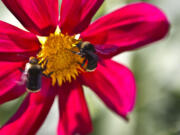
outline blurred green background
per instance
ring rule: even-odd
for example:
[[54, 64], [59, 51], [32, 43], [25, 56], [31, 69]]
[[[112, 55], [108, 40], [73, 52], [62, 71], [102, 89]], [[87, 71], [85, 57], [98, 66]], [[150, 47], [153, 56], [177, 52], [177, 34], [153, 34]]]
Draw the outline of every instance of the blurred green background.
[[[85, 88], [86, 97], [93, 122], [94, 128], [92, 135], [180, 135], [180, 61], [180, 38], [180, 0], [142, 0], [153, 4], [159, 7], [165, 12], [169, 19], [171, 24], [171, 28], [168, 36], [164, 39], [151, 45], [132, 52], [127, 52], [119, 55], [113, 58], [116, 61], [122, 63], [127, 66], [132, 70], [135, 75], [136, 80], [137, 84], [137, 96], [136, 105], [134, 111], [129, 115], [130, 121], [126, 122], [121, 118], [112, 112], [107, 108], [104, 105], [96, 95], [87, 88]], [[55, 102], [44, 124], [36, 135], [56, 135], [56, 128], [58, 121], [58, 111], [57, 102]], [[141, 0], [106, 0], [105, 2], [94, 18], [94, 20], [126, 4]], [[0, 106], [0, 125], [4, 124], [8, 119], [17, 109], [21, 103], [23, 97], [20, 98]], [[8, 22], [22, 28], [21, 25], [5, 7], [0, 0], [0, 20]]]

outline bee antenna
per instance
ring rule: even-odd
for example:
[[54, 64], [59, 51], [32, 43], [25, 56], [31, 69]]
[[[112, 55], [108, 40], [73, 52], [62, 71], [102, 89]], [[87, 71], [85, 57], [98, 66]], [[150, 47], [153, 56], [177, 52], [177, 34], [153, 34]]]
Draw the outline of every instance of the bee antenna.
[[67, 50], [75, 54], [80, 55], [81, 55], [80, 52], [77, 52], [66, 48], [66, 50]]
[[77, 46], [80, 50], [82, 43], [83, 42], [80, 42], [76, 44], [76, 48]]

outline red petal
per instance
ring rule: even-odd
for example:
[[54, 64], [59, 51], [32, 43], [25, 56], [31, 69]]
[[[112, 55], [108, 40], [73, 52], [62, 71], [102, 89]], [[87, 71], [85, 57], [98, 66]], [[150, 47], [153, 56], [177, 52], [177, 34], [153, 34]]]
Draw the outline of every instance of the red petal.
[[2, 0], [3, 2], [7, 7], [16, 17], [22, 24], [25, 28], [34, 33], [39, 35], [46, 36], [53, 32], [56, 28], [58, 21], [59, 10], [58, 7], [58, 0], [12, 0]]
[[104, 102], [108, 107], [117, 113], [125, 118], [128, 113], [132, 110], [135, 102], [135, 90], [136, 92], [135, 84], [135, 80], [131, 71], [122, 65], [117, 63], [110, 60], [105, 60], [107, 61], [103, 61], [103, 65], [102, 63], [98, 65], [97, 69], [93, 72], [89, 73], [85, 73], [82, 75], [82, 79], [83, 83], [92, 89]]
[[1, 104], [8, 101], [16, 98], [22, 95], [25, 91], [25, 85], [18, 85], [18, 83], [16, 82], [20, 81], [21, 75], [22, 74], [19, 70], [18, 68], [22, 67], [22, 63], [14, 63], [0, 62], [0, 72], [1, 70], [0, 75], [0, 104]]
[[169, 28], [169, 24], [167, 19], [163, 12], [153, 5], [142, 2], [137, 3], [131, 4], [113, 12], [101, 18], [88, 27], [81, 35], [81, 38], [85, 41], [89, 41], [92, 43], [98, 45], [96, 46], [97, 50], [101, 50], [103, 52], [105, 50], [104, 54], [100, 54], [102, 55], [109, 58], [123, 51], [134, 49], [163, 38], [167, 33]]
[[26, 32], [22, 30], [4, 22], [0, 21], [0, 61], [23, 61], [27, 59], [28, 59], [29, 56], [35, 55], [38, 50], [39, 50], [40, 46], [39, 42], [35, 35], [28, 32]]
[[61, 135], [73, 135], [77, 133], [84, 135], [90, 133], [92, 130], [91, 120], [89, 114], [84, 95], [82, 88], [79, 82], [77, 81], [75, 81], [70, 84], [65, 84], [59, 92], [60, 92], [59, 95], [60, 115], [60, 119], [58, 129], [58, 134]]
[[49, 89], [51, 83], [49, 79], [45, 78], [44, 77], [42, 84], [43, 84], [42, 88], [40, 92], [30, 94], [30, 92], [21, 106], [19, 110], [17, 112], [11, 119], [8, 123], [1, 128], [0, 133], [2, 135], [34, 135], [37, 131], [45, 119], [47, 115], [54, 100], [56, 93], [56, 91], [52, 89]]
[[93, 16], [99, 8], [103, 2], [105, 0], [62, 0], [61, 13], [60, 23], [60, 27], [63, 33], [74, 34], [82, 32], [85, 28], [87, 28], [90, 23], [91, 20]]

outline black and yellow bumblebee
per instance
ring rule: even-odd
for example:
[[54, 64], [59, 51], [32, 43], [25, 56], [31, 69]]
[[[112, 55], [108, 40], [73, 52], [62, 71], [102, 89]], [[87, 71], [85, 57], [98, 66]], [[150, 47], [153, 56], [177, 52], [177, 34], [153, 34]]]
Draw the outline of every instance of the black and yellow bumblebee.
[[22, 81], [26, 83], [26, 90], [29, 92], [37, 92], [39, 91], [41, 87], [41, 83], [42, 73], [44, 69], [43, 70], [40, 64], [38, 64], [38, 59], [34, 57], [31, 57], [30, 56], [29, 61], [30, 62], [26, 63], [25, 70], [23, 73], [22, 77]]
[[75, 53], [79, 55], [84, 58], [83, 63], [81, 63], [82, 68], [85, 64], [86, 62], [87, 64], [85, 68], [86, 71], [91, 72], [95, 70], [97, 66], [98, 60], [98, 56], [94, 53], [96, 53], [96, 51], [94, 47], [95, 46], [90, 43], [86, 41], [84, 42], [78, 42], [80, 43], [76, 44], [76, 47], [78, 47], [80, 52], [72, 52]]
[[42, 69], [41, 64], [38, 63], [38, 59], [34, 57], [30, 57], [29, 60], [28, 64], [27, 62], [25, 68], [25, 69], [21, 78], [22, 82], [19, 83], [23, 84], [21, 83], [26, 83], [26, 90], [29, 92], [37, 92], [41, 89], [42, 75], [44, 75], [43, 72], [46, 68], [47, 62], [46, 62], [44, 67]]

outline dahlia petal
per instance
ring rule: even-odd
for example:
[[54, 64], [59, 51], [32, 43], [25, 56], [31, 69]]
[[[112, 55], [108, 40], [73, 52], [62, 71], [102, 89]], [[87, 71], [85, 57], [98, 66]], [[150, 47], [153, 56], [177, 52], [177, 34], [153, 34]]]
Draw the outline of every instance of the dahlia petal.
[[132, 73], [129, 69], [122, 65], [110, 60], [105, 60], [107, 61], [103, 61], [103, 63], [99, 64], [97, 68], [94, 72], [82, 74], [82, 79], [83, 84], [91, 88], [104, 102], [107, 106], [121, 116], [126, 119], [127, 114], [132, 110], [134, 105], [135, 99], [135, 93], [136, 89], [135, 84], [135, 80]]
[[12, 63], [4, 62], [0, 62], [0, 72], [1, 70], [0, 75], [0, 104], [2, 104], [8, 101], [16, 98], [22, 95], [25, 91], [25, 85], [19, 85], [18, 82], [20, 82], [21, 74], [22, 74], [19, 70], [20, 67], [22, 67], [22, 63]]
[[7, 7], [15, 16], [22, 24], [26, 29], [36, 34], [43, 36], [47, 36], [51, 33], [55, 31], [58, 21], [59, 10], [58, 9], [58, 0], [12, 0], [2, 0], [3, 2]]
[[76, 34], [81, 32], [86, 28], [87, 28], [90, 23], [91, 20], [93, 16], [99, 8], [103, 2], [104, 0], [68, 0], [62, 0], [61, 12], [60, 25], [61, 30], [65, 35], [65, 33], [72, 34]]
[[27, 60], [29, 56], [35, 55], [35, 53], [39, 50], [40, 46], [39, 42], [36, 36], [35, 35], [28, 32], [26, 32], [22, 30], [7, 23], [0, 21], [0, 61], [22, 61]]
[[86, 103], [81, 85], [78, 81], [75, 81], [70, 84], [65, 84], [59, 92], [59, 102], [60, 114], [60, 118], [58, 128], [58, 134], [61, 135], [73, 135], [77, 133], [80, 134], [84, 135], [90, 133], [92, 130], [92, 126], [91, 121]]
[[55, 90], [50, 88], [50, 79], [46, 78], [43, 78], [42, 84], [43, 84], [41, 91], [36, 93], [29, 93], [24, 102], [19, 109], [16, 114], [12, 117], [8, 123], [3, 126], [0, 130], [0, 134], [3, 135], [34, 135], [40, 127], [47, 115], [54, 100], [56, 93], [56, 91]]
[[169, 28], [169, 24], [167, 19], [163, 12], [161, 11], [156, 7], [150, 4], [143, 2], [137, 2], [139, 3], [130, 4], [111, 13], [99, 19], [92, 24], [82, 33], [81, 34], [81, 38], [85, 41], [89, 41], [92, 43], [96, 45], [96, 49], [101, 51], [97, 51], [101, 56], [105, 58], [109, 58], [123, 51], [125, 51], [138, 48], [147, 44], [158, 40], [164, 37], [167, 33]]

